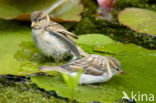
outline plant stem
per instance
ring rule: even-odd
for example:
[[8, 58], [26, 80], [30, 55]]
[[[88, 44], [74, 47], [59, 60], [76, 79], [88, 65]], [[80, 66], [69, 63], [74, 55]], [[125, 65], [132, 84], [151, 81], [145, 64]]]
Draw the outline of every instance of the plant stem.
[[71, 103], [74, 103], [74, 90], [72, 88], [71, 93]]

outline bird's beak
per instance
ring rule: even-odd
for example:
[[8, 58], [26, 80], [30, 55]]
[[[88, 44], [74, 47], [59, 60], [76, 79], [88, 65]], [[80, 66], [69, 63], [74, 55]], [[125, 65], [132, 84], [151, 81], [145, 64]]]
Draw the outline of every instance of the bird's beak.
[[124, 72], [122, 71], [120, 71], [120, 74], [124, 74]]
[[32, 22], [31, 27], [35, 27], [38, 26], [38, 22]]

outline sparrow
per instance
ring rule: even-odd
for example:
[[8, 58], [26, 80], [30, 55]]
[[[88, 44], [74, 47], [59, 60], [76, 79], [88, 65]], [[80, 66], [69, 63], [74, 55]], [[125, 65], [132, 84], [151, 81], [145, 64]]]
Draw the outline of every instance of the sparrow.
[[97, 83], [106, 82], [112, 78], [115, 75], [119, 73], [123, 74], [123, 71], [121, 67], [120, 62], [116, 59], [112, 57], [106, 57], [94, 54], [92, 54], [85, 57], [75, 61], [71, 62], [68, 63], [61, 66], [43, 66], [39, 67], [39, 70], [43, 72], [44, 71], [57, 71], [61, 73], [65, 73], [70, 75], [72, 76], [76, 75], [79, 70], [82, 69], [83, 71], [81, 75], [80, 76], [79, 80], [79, 84], [88, 84]]
[[[51, 21], [47, 13], [46, 13], [42, 11], [36, 11], [32, 13], [31, 16], [32, 37], [35, 44], [40, 50], [43, 54], [49, 57], [53, 57], [56, 61], [62, 60], [64, 58], [68, 56], [72, 56], [74, 57], [70, 60], [72, 61], [76, 60], [80, 55], [80, 52], [84, 52], [81, 48], [77, 46], [73, 40], [70, 38], [72, 37], [76, 39], [78, 39], [78, 37], [74, 34], [68, 31], [61, 25], [55, 22]], [[87, 56], [87, 53], [86, 54]]]

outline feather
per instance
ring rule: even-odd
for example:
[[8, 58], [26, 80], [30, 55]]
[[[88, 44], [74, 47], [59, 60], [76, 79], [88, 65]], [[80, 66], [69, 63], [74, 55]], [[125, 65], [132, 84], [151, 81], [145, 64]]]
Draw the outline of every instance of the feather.
[[66, 43], [70, 50], [71, 51], [72, 51], [75, 56], [79, 57], [80, 55], [80, 54], [76, 45], [71, 39], [65, 36], [60, 34], [61, 33], [57, 33], [51, 30], [49, 30], [50, 34], [53, 35], [54, 35], [59, 38], [63, 41], [65, 42], [63, 43]]
[[62, 71], [63, 73], [64, 69], [58, 66], [40, 66], [39, 69], [39, 71], [57, 71], [61, 72]]
[[72, 37], [76, 39], [78, 39], [78, 37], [74, 34], [68, 31], [61, 25], [55, 22], [53, 22], [51, 21], [49, 25], [49, 28], [50, 26], [52, 30], [66, 36], [66, 37], [70, 37], [68, 38]]

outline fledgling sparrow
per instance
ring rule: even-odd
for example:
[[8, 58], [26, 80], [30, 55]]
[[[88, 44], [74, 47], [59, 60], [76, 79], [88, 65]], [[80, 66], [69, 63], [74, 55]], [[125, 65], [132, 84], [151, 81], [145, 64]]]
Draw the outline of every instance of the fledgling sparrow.
[[40, 49], [42, 53], [49, 57], [53, 57], [56, 61], [58, 61], [62, 59], [67, 56], [72, 56], [73, 54], [73, 58], [70, 60], [72, 61], [76, 60], [80, 55], [79, 50], [82, 51], [84, 51], [79, 47], [78, 47], [70, 37], [70, 36], [75, 38], [77, 39], [78, 37], [74, 34], [68, 31], [61, 25], [55, 22], [51, 21], [47, 13], [46, 13], [42, 11], [36, 11], [31, 14], [31, 19], [32, 25], [31, 23], [32, 31], [32, 37], [37, 47]]
[[119, 62], [119, 61], [112, 57], [106, 57], [94, 54], [90, 55], [89, 55], [83, 58], [69, 63], [61, 66], [43, 66], [39, 67], [39, 70], [42, 71], [58, 71], [62, 73], [66, 73], [70, 75], [74, 75], [81, 69], [83, 69], [83, 73], [81, 75], [79, 80], [79, 84], [85, 84], [98, 83], [105, 82], [112, 78], [115, 75], [119, 73], [123, 73], [123, 71]]

